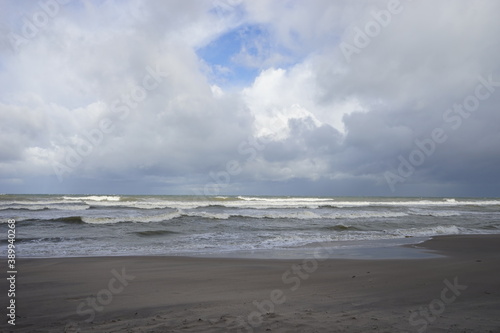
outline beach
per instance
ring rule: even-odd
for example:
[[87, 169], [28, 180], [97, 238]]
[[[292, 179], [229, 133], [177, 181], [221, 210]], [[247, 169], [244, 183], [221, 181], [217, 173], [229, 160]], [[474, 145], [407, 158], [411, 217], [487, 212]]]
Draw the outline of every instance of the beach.
[[[498, 313], [500, 306], [500, 235], [455, 235], [438, 237], [412, 247], [440, 255], [434, 258], [382, 260], [326, 259], [319, 254], [308, 259], [291, 260], [149, 256], [54, 258], [18, 258], [16, 282], [16, 328], [3, 321], [1, 332], [301, 332], [500, 332]], [[2, 277], [1, 290], [8, 290], [7, 280]], [[7, 307], [6, 299], [2, 298], [2, 309]]]

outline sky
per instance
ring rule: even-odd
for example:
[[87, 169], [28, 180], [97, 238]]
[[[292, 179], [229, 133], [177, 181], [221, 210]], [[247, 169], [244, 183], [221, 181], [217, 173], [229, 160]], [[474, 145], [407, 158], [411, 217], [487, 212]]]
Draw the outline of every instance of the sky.
[[495, 0], [391, 1], [273, 0], [50, 0], [32, 1], [0, 0], [0, 193], [133, 194], [343, 196], [389, 196], [500, 197], [500, 2]]

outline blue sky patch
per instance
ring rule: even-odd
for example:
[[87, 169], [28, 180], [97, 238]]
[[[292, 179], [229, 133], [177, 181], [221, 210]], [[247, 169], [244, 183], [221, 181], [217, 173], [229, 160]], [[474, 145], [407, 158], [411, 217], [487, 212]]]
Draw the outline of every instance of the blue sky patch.
[[210, 79], [219, 85], [247, 85], [251, 83], [259, 73], [263, 66], [264, 62], [272, 51], [270, 45], [268, 33], [259, 26], [243, 26], [228, 32], [197, 51], [197, 53], [211, 68]]

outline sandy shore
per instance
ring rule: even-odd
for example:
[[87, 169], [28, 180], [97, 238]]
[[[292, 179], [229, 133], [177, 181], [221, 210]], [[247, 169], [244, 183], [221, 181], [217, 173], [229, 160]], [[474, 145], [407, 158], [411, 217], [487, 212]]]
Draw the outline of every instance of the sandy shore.
[[[16, 329], [3, 320], [0, 331], [27, 332], [369, 332], [500, 332], [500, 235], [489, 236], [452, 236], [438, 237], [417, 246], [447, 255], [441, 258], [401, 260], [342, 260], [338, 259], [276, 260], [155, 257], [120, 257], [41, 259], [19, 259], [16, 286]], [[3, 269], [0, 289], [5, 294], [9, 290]], [[6, 312], [7, 298], [2, 296], [2, 310]]]

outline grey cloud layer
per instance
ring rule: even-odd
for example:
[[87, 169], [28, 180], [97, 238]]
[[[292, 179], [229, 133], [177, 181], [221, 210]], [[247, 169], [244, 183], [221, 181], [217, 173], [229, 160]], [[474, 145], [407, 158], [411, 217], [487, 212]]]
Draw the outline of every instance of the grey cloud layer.
[[[12, 49], [12, 32], [22, 36], [23, 21], [42, 9], [38, 6], [6, 0], [3, 5], [13, 15], [1, 14], [0, 83], [0, 192], [167, 193], [198, 193], [215, 180], [209, 174], [225, 171], [230, 160], [242, 167], [218, 191], [222, 193], [332, 195], [498, 195], [500, 148], [500, 79], [500, 24], [497, 19], [500, 3], [493, 1], [400, 1], [397, 13], [380, 24], [376, 19], [397, 2], [371, 1], [365, 3], [344, 1], [244, 1], [233, 9], [228, 5], [223, 12], [214, 9], [209, 1], [166, 1], [80, 2], [76, 0], [64, 4], [36, 36]], [[207, 77], [207, 64], [196, 52], [224, 34], [252, 24], [265, 32], [265, 50], [251, 58], [234, 60], [262, 69], [257, 78], [244, 89], [221, 89]], [[387, 182], [387, 171], [399, 177], [400, 155], [408, 161], [418, 142], [430, 139], [435, 128], [441, 128], [447, 137], [409, 176], [396, 183], [394, 194]], [[473, 93], [481, 78], [493, 81], [493, 90], [468, 117], [446, 111]], [[341, 44], [355, 46], [359, 50], [346, 60]], [[153, 70], [162, 73], [156, 82], [147, 77]], [[379, 25], [379, 33], [365, 31], [374, 22]], [[370, 43], [359, 48], [360, 38]], [[260, 142], [259, 150], [248, 142]], [[73, 151], [81, 158], [69, 158]], [[64, 179], [58, 179], [57, 169]]]

